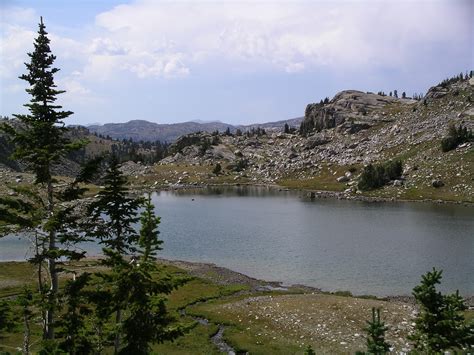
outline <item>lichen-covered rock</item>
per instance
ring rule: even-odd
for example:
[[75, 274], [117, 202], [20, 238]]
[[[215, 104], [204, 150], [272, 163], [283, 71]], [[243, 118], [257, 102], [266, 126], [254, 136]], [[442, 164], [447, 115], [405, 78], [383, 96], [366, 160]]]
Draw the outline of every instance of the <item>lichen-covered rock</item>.
[[380, 115], [375, 115], [371, 116], [371, 112], [381, 108], [388, 104], [396, 102], [400, 102], [403, 100], [389, 96], [385, 96], [353, 90], [347, 90], [339, 93], [327, 104], [309, 104], [306, 109], [305, 114], [305, 118], [301, 126], [302, 133], [307, 133], [313, 130], [319, 131], [323, 129], [333, 128], [342, 124], [347, 121], [358, 122], [358, 125], [355, 125], [352, 133], [364, 128], [360, 124], [369, 124], [366, 122], [376, 121], [380, 120]]

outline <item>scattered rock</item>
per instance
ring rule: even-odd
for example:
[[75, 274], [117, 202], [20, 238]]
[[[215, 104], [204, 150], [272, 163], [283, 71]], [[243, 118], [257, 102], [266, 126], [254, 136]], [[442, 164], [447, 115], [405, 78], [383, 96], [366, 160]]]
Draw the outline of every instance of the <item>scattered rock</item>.
[[348, 178], [345, 174], [344, 176], [341, 176], [336, 179], [338, 183], [339, 182], [348, 182], [349, 180], [349, 176]]

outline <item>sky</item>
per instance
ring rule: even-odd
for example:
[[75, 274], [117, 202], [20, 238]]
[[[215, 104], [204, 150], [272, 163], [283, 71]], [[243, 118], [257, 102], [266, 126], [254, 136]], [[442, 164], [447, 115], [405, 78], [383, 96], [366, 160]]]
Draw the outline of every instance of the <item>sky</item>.
[[26, 72], [24, 62], [28, 60], [27, 53], [32, 51], [41, 15], [51, 40], [51, 50], [58, 57], [54, 65], [61, 69], [55, 77], [58, 88], [66, 90], [57, 101], [75, 114], [66, 120], [66, 124], [84, 124], [119, 122], [141, 119], [159, 123], [170, 123], [197, 120], [209, 121], [218, 120], [232, 124], [246, 124], [281, 120], [303, 116], [307, 104], [349, 89], [365, 91], [404, 91], [408, 94], [422, 93], [443, 79], [474, 68], [474, 0], [391, 1], [379, 0], [314, 1], [278, 0], [247, 1], [77, 0], [1, 0], [0, 8], [0, 115], [6, 116], [27, 111], [23, 106], [30, 99], [24, 90], [28, 84], [17, 77]]

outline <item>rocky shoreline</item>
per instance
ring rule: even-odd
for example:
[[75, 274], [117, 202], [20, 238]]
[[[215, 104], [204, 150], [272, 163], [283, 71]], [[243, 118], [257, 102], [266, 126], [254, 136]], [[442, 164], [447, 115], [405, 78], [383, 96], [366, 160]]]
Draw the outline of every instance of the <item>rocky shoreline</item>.
[[[194, 262], [179, 260], [172, 260], [159, 258], [157, 261], [165, 265], [171, 265], [183, 269], [191, 275], [197, 277], [202, 278], [221, 285], [239, 284], [248, 286], [252, 292], [269, 291], [279, 290], [282, 291], [296, 291], [304, 293], [319, 294], [339, 294], [325, 291], [319, 288], [300, 284], [285, 285], [279, 281], [267, 281], [254, 278], [241, 273], [212, 263]], [[415, 301], [413, 296], [403, 295], [391, 295], [383, 297], [378, 297], [370, 295], [363, 295], [362, 298], [370, 298], [392, 302], [399, 302], [414, 305]], [[474, 295], [465, 296], [465, 301], [470, 309], [474, 309]], [[352, 296], [357, 298], [362, 296], [356, 295]]]

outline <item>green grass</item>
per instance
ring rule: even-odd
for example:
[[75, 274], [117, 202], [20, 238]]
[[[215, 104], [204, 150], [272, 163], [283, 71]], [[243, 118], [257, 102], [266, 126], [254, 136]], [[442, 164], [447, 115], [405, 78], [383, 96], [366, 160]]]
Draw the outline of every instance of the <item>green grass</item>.
[[[188, 330], [185, 335], [172, 342], [167, 342], [153, 346], [153, 351], [160, 354], [219, 354], [215, 346], [209, 338], [217, 332], [217, 325], [213, 324], [206, 326], [197, 323], [192, 317], [185, 315], [180, 315], [179, 310], [189, 305], [204, 302], [210, 299], [224, 298], [240, 291], [246, 291], [249, 287], [242, 285], [219, 285], [203, 279], [192, 277], [183, 270], [171, 265], [161, 265], [159, 273], [164, 272], [174, 277], [189, 280], [185, 284], [172, 292], [168, 297], [167, 307], [171, 314]], [[24, 286], [28, 284], [33, 290], [36, 286], [36, 274], [33, 265], [26, 262], [3, 262], [0, 268], [0, 298], [14, 296], [20, 294]], [[14, 347], [21, 346], [23, 339], [22, 329], [20, 327], [0, 340], [0, 351], [12, 351]], [[98, 260], [86, 260], [68, 265], [70, 269], [93, 271], [99, 269]], [[39, 324], [34, 324], [32, 335], [32, 341], [37, 342], [41, 335], [41, 328]], [[65, 277], [60, 284], [64, 285]], [[33, 351], [37, 348], [33, 347]]]
[[277, 184], [281, 186], [293, 189], [313, 190], [332, 191], [341, 192], [347, 188], [346, 183], [337, 182], [336, 179], [352, 168], [359, 170], [360, 166], [332, 166], [324, 165], [313, 177], [304, 179], [299, 178], [295, 175], [286, 177], [277, 181]]

